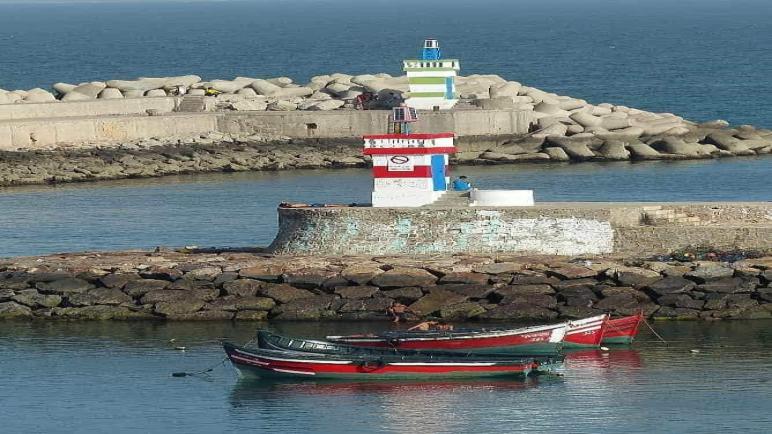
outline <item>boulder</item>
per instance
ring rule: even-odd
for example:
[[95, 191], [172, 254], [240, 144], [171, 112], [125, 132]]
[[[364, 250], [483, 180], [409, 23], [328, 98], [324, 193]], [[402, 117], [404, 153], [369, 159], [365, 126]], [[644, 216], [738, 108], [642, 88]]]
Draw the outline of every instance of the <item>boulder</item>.
[[697, 143], [687, 143], [682, 139], [674, 137], [664, 137], [664, 138], [656, 140], [650, 144], [652, 148], [660, 152], [683, 155], [693, 158], [709, 157], [710, 153], [706, 151], [703, 146]]
[[566, 162], [570, 161], [570, 158], [564, 149], [560, 147], [545, 147], [544, 152], [549, 156], [551, 161]]
[[545, 128], [540, 129], [534, 132], [532, 136], [539, 138], [551, 137], [556, 136], [564, 136], [567, 132], [567, 127], [565, 124], [557, 122], [559, 123], [554, 123]]
[[518, 93], [522, 86], [519, 82], [505, 82], [503, 83], [498, 83], [494, 84], [489, 88], [489, 92], [490, 98], [507, 97], [517, 97]]
[[92, 82], [79, 85], [74, 88], [66, 94], [62, 99], [64, 101], [84, 99], [83, 96], [85, 96], [85, 99], [96, 99], [100, 92], [106, 88], [105, 83], [99, 82]]
[[32, 310], [28, 307], [24, 305], [11, 301], [7, 302], [0, 303], [0, 319], [28, 318], [33, 316]]
[[411, 311], [419, 315], [430, 315], [440, 310], [442, 307], [466, 301], [468, 297], [457, 293], [442, 289], [436, 288], [432, 288], [430, 292], [409, 306]]
[[631, 159], [636, 160], [657, 160], [662, 159], [662, 155], [648, 145], [643, 143], [630, 143], [627, 147], [631, 154]]
[[341, 100], [323, 100], [325, 101], [320, 101], [308, 107], [308, 110], [315, 111], [325, 111], [334, 110], [339, 108], [343, 106], [345, 102]]
[[623, 130], [627, 128], [631, 127], [630, 120], [625, 117], [621, 117], [612, 115], [608, 115], [601, 118], [601, 122], [599, 126], [605, 129], [610, 131], [615, 130]]
[[49, 92], [39, 88], [37, 88], [29, 91], [23, 99], [24, 102], [34, 103], [41, 102], [49, 102], [56, 101], [55, 96]]
[[266, 96], [273, 96], [283, 89], [279, 86], [266, 80], [259, 80], [261, 79], [253, 81], [249, 86], [259, 94]]
[[691, 271], [684, 274], [684, 277], [694, 280], [699, 283], [703, 283], [707, 281], [731, 277], [734, 275], [734, 269], [729, 266], [729, 264], [710, 262], [698, 262], [696, 267]]
[[244, 96], [245, 98], [249, 98], [249, 99], [258, 97], [259, 96], [256, 91], [252, 88], [250, 87], [246, 87], [241, 89], [240, 89], [235, 93], [238, 95]]
[[166, 92], [162, 89], [154, 89], [146, 91], [145, 94], [146, 97], [163, 97], [167, 96]]
[[50, 308], [57, 306], [61, 303], [62, 299], [61, 295], [51, 294], [46, 295], [38, 293], [38, 291], [34, 289], [28, 289], [16, 292], [16, 294], [10, 297], [11, 301], [27, 306], [31, 308], [46, 307]]
[[77, 278], [65, 278], [63, 279], [56, 280], [49, 282], [38, 282], [35, 286], [43, 294], [60, 294], [68, 295], [68, 294], [84, 292], [95, 287], [92, 284], [85, 280]]
[[133, 299], [128, 295], [119, 289], [115, 288], [95, 288], [83, 293], [77, 293], [68, 297], [68, 302], [72, 305], [77, 306], [98, 305], [111, 305], [134, 304]]
[[278, 282], [285, 270], [282, 265], [273, 263], [265, 263], [263, 264], [255, 265], [250, 267], [242, 268], [239, 272], [239, 276], [242, 278], [248, 278], [271, 282]]
[[64, 95], [70, 92], [78, 86], [76, 85], [58, 82], [60, 83], [55, 83], [52, 87], [58, 94], [63, 95]]
[[316, 295], [312, 292], [304, 289], [296, 288], [286, 284], [267, 284], [266, 286], [258, 289], [257, 294], [265, 297], [269, 297], [280, 303], [287, 303], [291, 301], [313, 297]]
[[257, 292], [262, 286], [263, 282], [253, 279], [244, 278], [240, 279], [237, 279], [223, 284], [223, 289], [227, 295], [232, 295], [242, 297], [256, 296]]
[[382, 292], [385, 297], [393, 299], [401, 302], [407, 304], [413, 303], [419, 299], [424, 295], [420, 288], [416, 287], [406, 287], [404, 288], [400, 288], [388, 290]]
[[166, 78], [141, 78], [133, 81], [119, 80], [111, 80], [106, 82], [107, 87], [119, 89], [125, 96], [127, 92], [140, 92], [143, 93], [149, 90], [163, 88], [166, 84]]
[[298, 105], [289, 101], [282, 100], [278, 100], [274, 102], [267, 105], [267, 109], [271, 111], [293, 111], [297, 109]]
[[138, 280], [134, 280], [127, 282], [123, 288], [124, 292], [133, 297], [140, 297], [151, 291], [158, 290], [162, 290], [168, 287], [172, 283], [166, 280], [154, 279], [142, 279]]
[[248, 82], [242, 81], [214, 80], [209, 82], [208, 81], [208, 86], [220, 92], [232, 94], [245, 87], [250, 84]]
[[267, 101], [259, 99], [246, 99], [244, 100], [237, 101], [230, 103], [230, 109], [237, 111], [265, 111], [268, 107]]
[[712, 293], [751, 293], [754, 289], [759, 280], [749, 279], [744, 279], [737, 277], [725, 277], [707, 281], [699, 285], [698, 288], [700, 291]]
[[588, 127], [601, 126], [603, 119], [586, 112], [582, 111], [577, 112], [573, 113], [569, 116], [573, 121], [582, 126], [586, 128]]
[[614, 140], [606, 140], [597, 152], [602, 157], [605, 159], [615, 161], [624, 161], [628, 160], [630, 156], [630, 152], [626, 148], [624, 143], [620, 141]]
[[371, 280], [372, 284], [381, 288], [392, 288], [416, 286], [429, 286], [435, 284], [437, 280], [436, 276], [423, 269], [408, 267], [396, 267], [392, 269], [377, 275]]
[[346, 286], [335, 288], [334, 292], [344, 299], [355, 299], [370, 298], [379, 293], [379, 288], [371, 286]]
[[708, 135], [706, 139], [706, 143], [715, 145], [717, 147], [722, 150], [728, 151], [735, 155], [751, 155], [756, 154], [748, 148], [742, 141], [724, 132], [715, 132]]
[[467, 272], [451, 272], [446, 274], [439, 279], [438, 284], [478, 284], [482, 285], [487, 284], [489, 280], [489, 276], [483, 273]]
[[546, 114], [553, 115], [559, 114], [563, 117], [565, 115], [560, 108], [559, 104], [543, 101], [534, 106], [534, 111]]
[[486, 312], [485, 308], [474, 302], [462, 302], [459, 303], [443, 306], [440, 310], [439, 314], [441, 318], [451, 321], [464, 321], [478, 316]]
[[99, 93], [98, 98], [101, 99], [120, 99], [124, 98], [124, 96], [121, 92], [120, 90], [113, 88], [106, 88]]
[[684, 293], [690, 291], [695, 288], [696, 284], [692, 281], [680, 277], [670, 276], [656, 280], [645, 287], [655, 294], [659, 296], [676, 293]]

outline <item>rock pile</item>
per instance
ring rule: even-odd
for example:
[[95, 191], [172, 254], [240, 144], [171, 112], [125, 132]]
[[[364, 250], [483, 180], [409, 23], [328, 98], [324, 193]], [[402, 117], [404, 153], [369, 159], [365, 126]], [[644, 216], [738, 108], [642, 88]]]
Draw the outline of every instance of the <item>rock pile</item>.
[[329, 75], [315, 76], [305, 85], [296, 84], [288, 77], [262, 79], [245, 77], [237, 77], [232, 80], [217, 79], [203, 82], [200, 76], [193, 75], [158, 78], [139, 78], [135, 80], [110, 80], [103, 82], [97, 81], [77, 84], [57, 83], [52, 86], [53, 92], [40, 89], [7, 91], [0, 89], [0, 104], [63, 101], [74, 101], [169, 96], [214, 96], [216, 108], [222, 110], [257, 111], [267, 110], [282, 111], [305, 110], [332, 110], [340, 108], [354, 108], [356, 98], [366, 92], [379, 96], [377, 104], [372, 104], [370, 108], [388, 108], [401, 102], [401, 95], [408, 90], [407, 77], [393, 77], [385, 73], [356, 75], [337, 73]]
[[676, 319], [751, 319], [772, 317], [772, 257], [744, 260], [733, 263], [628, 261], [547, 257], [516, 257], [462, 256], [417, 258], [395, 257], [357, 257], [335, 258], [274, 256], [240, 252], [182, 253], [178, 252], [75, 254], [0, 261], [0, 318], [224, 320], [387, 320], [385, 309], [395, 300], [407, 304], [419, 317], [438, 317], [453, 321], [472, 320], [544, 321], [584, 317], [604, 312], [627, 316], [641, 309], [650, 317]]

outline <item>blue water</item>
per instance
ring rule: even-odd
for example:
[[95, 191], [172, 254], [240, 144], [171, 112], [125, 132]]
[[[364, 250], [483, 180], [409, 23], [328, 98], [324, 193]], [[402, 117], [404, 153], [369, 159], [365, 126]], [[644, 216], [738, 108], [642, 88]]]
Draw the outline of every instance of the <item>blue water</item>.
[[383, 71], [398, 75], [401, 59], [416, 56], [423, 37], [439, 37], [445, 55], [462, 59], [462, 73], [493, 73], [540, 88], [598, 102], [612, 102], [659, 112], [673, 112], [697, 120], [723, 118], [730, 121], [772, 127], [772, 9], [768, 0], [475, 0], [364, 0], [263, 0], [180, 2], [160, 0], [152, 1], [44, 4], [0, 4], [0, 88], [46, 87], [57, 81], [69, 82], [195, 73], [207, 78], [229, 78], [239, 75], [264, 77], [285, 75], [304, 81], [313, 75], [334, 72], [362, 73]]
[[[670, 344], [660, 344], [646, 329], [633, 348], [616, 348], [609, 352], [587, 351], [569, 354], [565, 377], [524, 380], [484, 381], [387, 382], [239, 381], [230, 366], [218, 366], [223, 354], [218, 342], [223, 339], [244, 343], [254, 335], [253, 323], [182, 323], [50, 322], [5, 322], [0, 330], [0, 413], [5, 433], [45, 432], [164, 432], [197, 433], [229, 432], [302, 433], [467, 433], [471, 432], [652, 433], [765, 433], [772, 424], [772, 371], [770, 321], [746, 321], [711, 323], [655, 323], [659, 332]], [[274, 325], [285, 334], [308, 336], [380, 330], [385, 324], [307, 323]], [[171, 372], [202, 370], [215, 365], [213, 373], [200, 377], [172, 378]], [[186, 352], [174, 351], [173, 345], [186, 346]]]
[[[174, 176], [162, 178], [0, 189], [0, 257], [70, 251], [151, 248], [158, 245], [241, 246], [267, 245], [275, 237], [277, 226], [276, 205], [282, 201], [316, 203], [369, 203], [372, 177], [369, 169], [342, 170], [310, 170]], [[483, 167], [453, 167], [454, 175], [467, 175], [479, 189], [534, 189], [536, 201], [772, 201], [772, 160], [768, 156], [714, 160], [634, 163], [529, 164]]]

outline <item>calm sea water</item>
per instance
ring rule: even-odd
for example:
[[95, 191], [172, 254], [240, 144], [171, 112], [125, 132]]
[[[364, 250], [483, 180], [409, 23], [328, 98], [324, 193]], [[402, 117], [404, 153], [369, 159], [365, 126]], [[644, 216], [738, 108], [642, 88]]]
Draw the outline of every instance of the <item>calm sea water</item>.
[[473, 0], [314, 0], [170, 1], [166, 0], [100, 1], [40, 5], [24, 0], [0, 1], [0, 88], [47, 87], [58, 81], [72, 82], [196, 73], [210, 79], [238, 76], [289, 76], [302, 81], [315, 74], [380, 72], [399, 73], [401, 59], [415, 56], [424, 37], [439, 37], [446, 56], [461, 58], [463, 74], [493, 73], [543, 89], [599, 102], [610, 102], [657, 111], [674, 112], [696, 120], [724, 118], [733, 122], [772, 127], [772, 55], [772, 11], [768, 0]]
[[[277, 226], [276, 205], [282, 201], [339, 203], [368, 202], [372, 184], [370, 171], [365, 169], [191, 175], [152, 179], [113, 181], [88, 184], [0, 189], [0, 257], [69, 251], [150, 248], [158, 245], [241, 246], [267, 245], [275, 237]], [[538, 201], [772, 201], [772, 159], [764, 157], [698, 161], [635, 163], [530, 164], [488, 167], [455, 167], [454, 173], [468, 175], [480, 189], [534, 189]]]
[[[409, 432], [456, 433], [481, 432], [568, 432], [577, 433], [622, 432], [694, 433], [711, 432], [766, 432], [772, 421], [772, 361], [769, 350], [772, 340], [772, 321], [746, 321], [742, 322], [654, 324], [670, 345], [659, 344], [646, 330], [632, 348], [570, 353], [565, 377], [505, 381], [423, 382], [267, 382], [238, 380], [231, 365], [219, 366], [208, 376], [173, 378], [171, 372], [203, 370], [218, 363], [224, 357], [218, 341], [226, 339], [244, 343], [254, 335], [253, 324], [209, 323], [178, 324], [94, 322], [5, 322], [0, 329], [0, 410], [4, 432], [183, 432], [187, 433], [238, 432], [400, 433]], [[298, 324], [276, 324], [283, 333], [310, 336], [380, 329], [384, 324]], [[186, 352], [175, 351], [169, 341], [188, 347]]]

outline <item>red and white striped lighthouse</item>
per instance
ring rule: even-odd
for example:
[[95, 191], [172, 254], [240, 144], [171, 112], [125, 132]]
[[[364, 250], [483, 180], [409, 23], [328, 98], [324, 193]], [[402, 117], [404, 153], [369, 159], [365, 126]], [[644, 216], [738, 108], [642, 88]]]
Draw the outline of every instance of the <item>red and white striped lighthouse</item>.
[[373, 207], [416, 207], [432, 203], [446, 192], [449, 184], [448, 169], [449, 154], [456, 152], [454, 144], [454, 133], [410, 133], [410, 124], [418, 120], [415, 108], [405, 107], [395, 107], [390, 120], [389, 133], [385, 134], [364, 136], [364, 155], [372, 155], [374, 183], [372, 202]]

